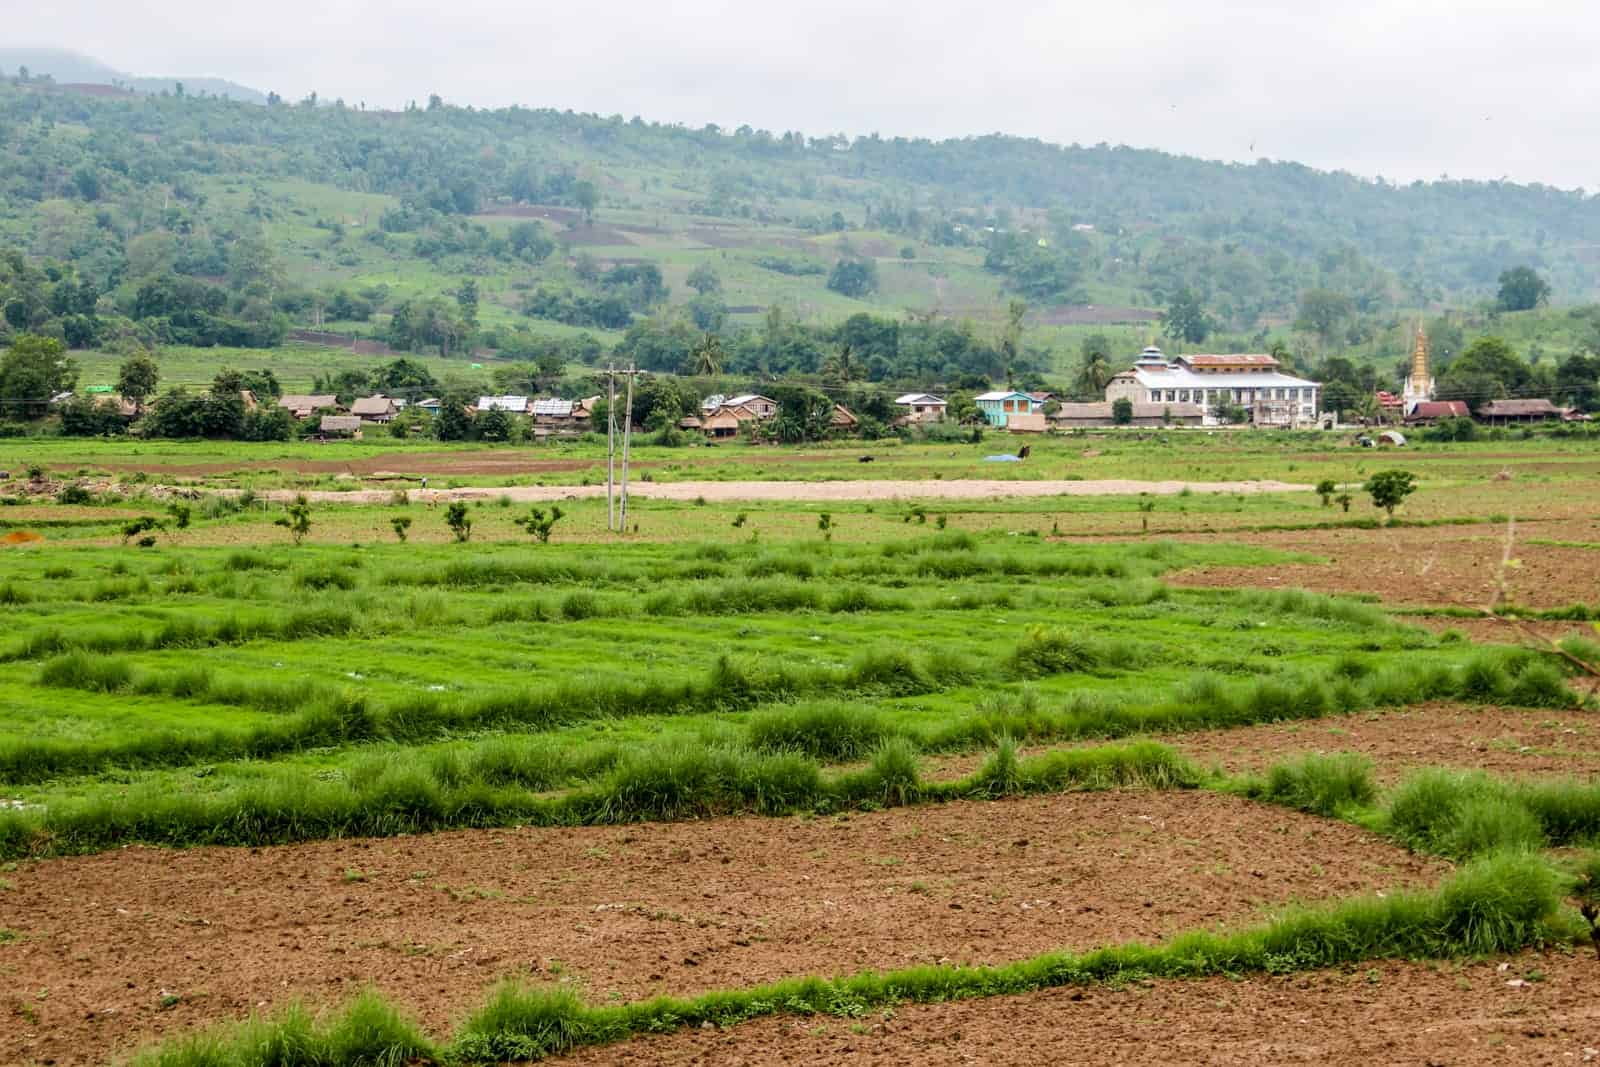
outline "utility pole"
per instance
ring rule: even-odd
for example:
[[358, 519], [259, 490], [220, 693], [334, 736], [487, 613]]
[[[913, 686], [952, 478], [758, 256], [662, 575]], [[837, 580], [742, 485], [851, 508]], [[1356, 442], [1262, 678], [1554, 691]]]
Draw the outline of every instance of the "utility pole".
[[629, 365], [626, 392], [627, 398], [624, 417], [622, 475], [618, 530], [625, 533], [627, 514], [629, 460], [631, 437], [631, 416], [634, 382], [637, 371], [631, 360]]
[[608, 364], [607, 372], [608, 384], [608, 457], [607, 480], [608, 531], [614, 531], [616, 527], [613, 488], [615, 469], [615, 401], [616, 397], [615, 384], [615, 364]]

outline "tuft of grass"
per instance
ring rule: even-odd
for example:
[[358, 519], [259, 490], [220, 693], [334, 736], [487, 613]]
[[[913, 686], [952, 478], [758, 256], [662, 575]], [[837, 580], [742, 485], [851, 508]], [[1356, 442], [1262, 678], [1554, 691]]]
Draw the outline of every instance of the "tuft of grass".
[[1297, 763], [1275, 765], [1270, 771], [1265, 781], [1253, 783], [1246, 791], [1247, 795], [1299, 810], [1327, 817], [1370, 807], [1376, 796], [1371, 760], [1355, 754], [1343, 753], [1329, 756], [1309, 755]]

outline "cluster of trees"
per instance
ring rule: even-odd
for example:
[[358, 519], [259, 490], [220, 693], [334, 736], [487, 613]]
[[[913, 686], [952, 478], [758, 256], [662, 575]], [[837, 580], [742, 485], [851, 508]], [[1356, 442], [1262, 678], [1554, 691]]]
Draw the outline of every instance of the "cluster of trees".
[[530, 294], [522, 304], [522, 312], [531, 317], [551, 320], [574, 326], [610, 329], [624, 329], [632, 322], [635, 313], [646, 313], [664, 303], [670, 295], [659, 267], [652, 263], [620, 263], [601, 273], [592, 260], [580, 257], [576, 269], [577, 276], [591, 288], [588, 292], [557, 291], [543, 286]]
[[970, 381], [1040, 382], [1050, 360], [1049, 353], [1023, 345], [1018, 314], [998, 336], [965, 320], [953, 320], [931, 314], [916, 314], [906, 320], [860, 312], [835, 325], [805, 324], [779, 304], [772, 306], [759, 327], [738, 329], [710, 337], [684, 316], [670, 311], [641, 318], [628, 329], [614, 354], [650, 371], [699, 375], [733, 374], [757, 376], [765, 380], [796, 375], [818, 375], [835, 383], [903, 381], [949, 384]]
[[14, 248], [0, 253], [0, 341], [20, 333], [52, 337], [75, 349], [103, 346], [149, 346], [162, 343], [208, 346], [270, 347], [281, 343], [289, 328], [289, 317], [278, 298], [286, 297], [280, 268], [263, 238], [246, 235], [228, 245], [226, 282], [219, 283], [179, 273], [175, 269], [176, 244], [159, 241], [138, 241], [132, 258], [119, 263], [100, 281], [85, 274], [82, 265], [33, 261]]

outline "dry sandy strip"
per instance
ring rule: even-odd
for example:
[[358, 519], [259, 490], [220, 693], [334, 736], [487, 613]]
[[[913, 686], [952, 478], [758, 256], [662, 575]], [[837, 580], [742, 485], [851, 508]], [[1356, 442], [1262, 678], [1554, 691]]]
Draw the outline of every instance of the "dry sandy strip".
[[[1110, 480], [958, 480], [725, 481], [631, 482], [629, 496], [676, 501], [828, 501], [1124, 495], [1177, 495], [1186, 489], [1194, 493], [1256, 494], [1312, 490], [1309, 485], [1270, 481], [1209, 482]], [[505, 498], [520, 502], [540, 502], [605, 496], [604, 485], [526, 486], [410, 490], [411, 499], [418, 502]], [[314, 491], [303, 493], [312, 502], [357, 504], [388, 503], [394, 494], [390, 488], [340, 491]], [[269, 500], [287, 501], [301, 494], [291, 490], [275, 490], [257, 494]]]

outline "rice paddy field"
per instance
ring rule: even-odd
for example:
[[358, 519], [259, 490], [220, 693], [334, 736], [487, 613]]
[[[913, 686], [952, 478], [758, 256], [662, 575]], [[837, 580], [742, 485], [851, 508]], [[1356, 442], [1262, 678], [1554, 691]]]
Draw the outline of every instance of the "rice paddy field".
[[[0, 442], [4, 464], [43, 469], [0, 493], [0, 1062], [27, 1064], [727, 1063], [1122, 1062], [1303, 1062], [1356, 1051], [1375, 1062], [1585, 1062], [1600, 1041], [1600, 1008], [1589, 994], [1600, 889], [1600, 748], [1594, 668], [1600, 647], [1600, 453], [1589, 442], [1505, 441], [1378, 456], [1303, 438], [1151, 437], [1054, 441], [990, 479], [981, 444], [884, 450], [870, 477], [842, 450], [702, 449], [642, 454], [652, 484], [708, 487], [630, 502], [628, 531], [607, 531], [605, 500], [579, 493], [598, 460], [580, 446], [559, 471], [529, 451], [355, 446], [364, 463], [334, 480], [308, 445], [255, 456], [236, 446]], [[1407, 466], [1423, 480], [1391, 525], [1361, 496], [1348, 513], [1306, 488], [1326, 476], [1351, 486], [1380, 466]], [[1094, 492], [1024, 495], [1008, 485], [1101, 478]], [[543, 542], [530, 509], [562, 509]], [[1143, 492], [1116, 481], [1197, 483]], [[817, 500], [830, 482], [866, 489]]]

